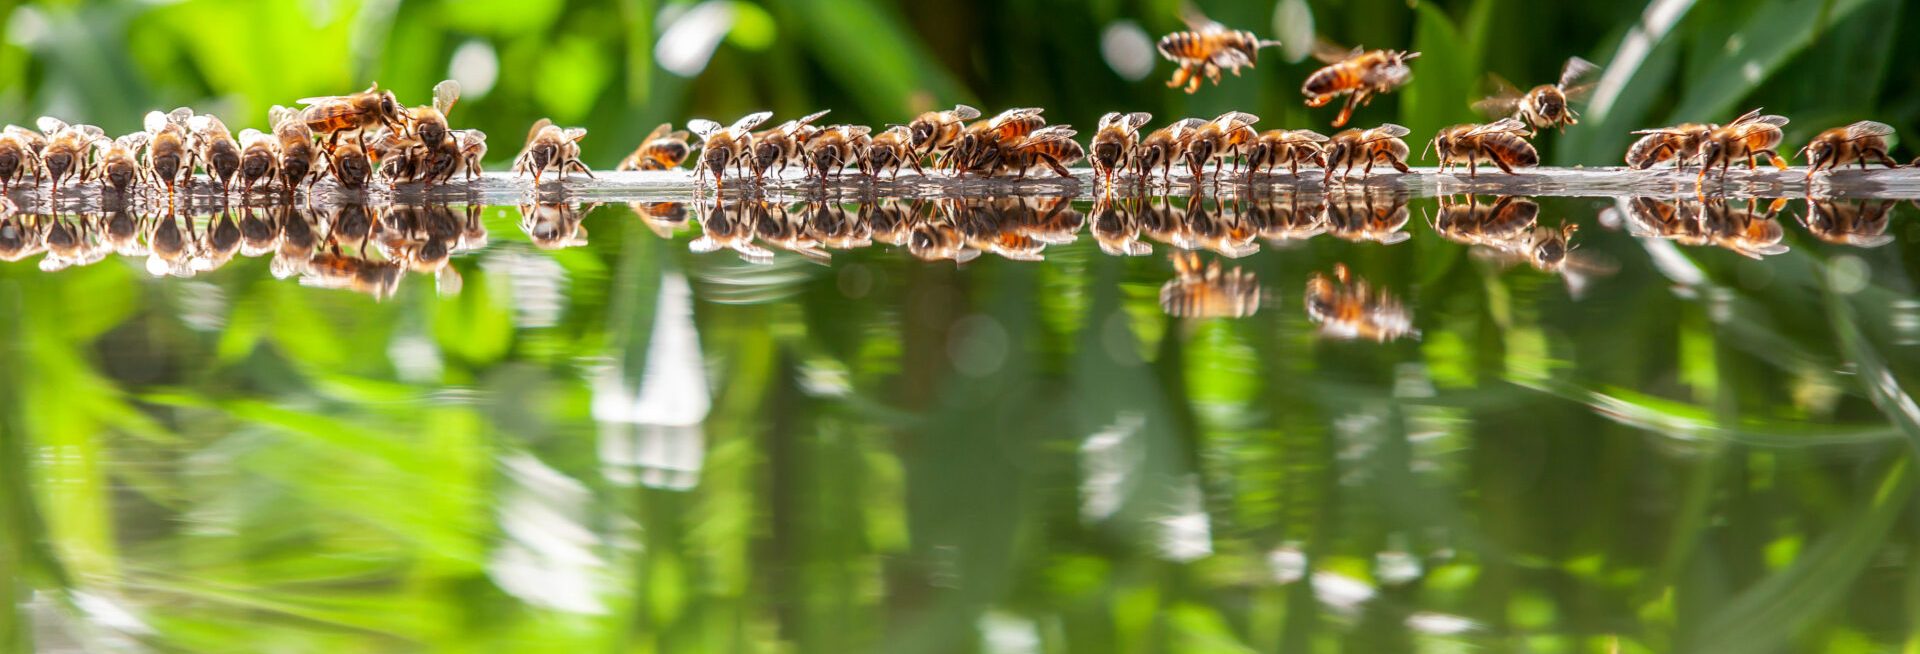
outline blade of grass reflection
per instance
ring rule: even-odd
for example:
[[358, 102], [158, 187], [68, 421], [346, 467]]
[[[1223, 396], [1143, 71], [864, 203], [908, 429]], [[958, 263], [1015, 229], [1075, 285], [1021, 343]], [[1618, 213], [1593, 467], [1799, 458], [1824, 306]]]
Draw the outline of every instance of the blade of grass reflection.
[[1709, 443], [1733, 443], [1766, 448], [1872, 446], [1902, 439], [1905, 433], [1899, 427], [1858, 425], [1839, 427], [1815, 427], [1793, 422], [1762, 420], [1749, 417], [1732, 426], [1717, 423], [1712, 409], [1694, 404], [1663, 399], [1613, 387], [1596, 388], [1560, 379], [1515, 380], [1518, 386], [1587, 406], [1597, 414], [1620, 424], [1667, 437]]

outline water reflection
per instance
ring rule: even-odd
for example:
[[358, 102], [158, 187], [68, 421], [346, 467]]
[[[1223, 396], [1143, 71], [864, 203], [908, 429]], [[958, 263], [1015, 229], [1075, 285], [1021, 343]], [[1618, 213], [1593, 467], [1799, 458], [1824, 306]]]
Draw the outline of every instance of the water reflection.
[[1419, 338], [1420, 332], [1413, 327], [1411, 312], [1396, 298], [1383, 289], [1373, 287], [1365, 280], [1351, 275], [1345, 264], [1335, 264], [1332, 277], [1316, 273], [1306, 284], [1305, 303], [1309, 317], [1320, 326], [1320, 333], [1325, 337], [1338, 340], [1362, 339], [1383, 342], [1409, 337]]
[[1462, 199], [1440, 197], [1437, 214], [1428, 219], [1430, 226], [1442, 238], [1471, 247], [1475, 256], [1503, 267], [1529, 265], [1538, 270], [1560, 275], [1576, 297], [1582, 292], [1592, 277], [1612, 274], [1618, 267], [1600, 256], [1579, 251], [1573, 240], [1579, 224], [1568, 221], [1557, 227], [1539, 225], [1540, 205], [1532, 199], [1502, 195], [1489, 200], [1470, 195]]
[[1800, 223], [1816, 238], [1829, 243], [1866, 248], [1879, 247], [1893, 241], [1893, 236], [1885, 234], [1896, 200], [1839, 200], [1808, 200], [1805, 213], [1797, 214]]
[[1734, 204], [1722, 197], [1688, 198], [1668, 200], [1637, 196], [1627, 201], [1625, 214], [1628, 231], [1636, 236], [1671, 240], [1682, 245], [1719, 247], [1755, 259], [1786, 253], [1790, 249], [1782, 243], [1784, 231], [1776, 216], [1789, 202], [1784, 198], [1773, 200], [1763, 208], [1758, 205], [1759, 199], [1749, 199], [1743, 204]]
[[1177, 317], [1206, 318], [1239, 318], [1252, 315], [1259, 310], [1262, 298], [1261, 287], [1254, 275], [1239, 268], [1224, 268], [1218, 260], [1205, 263], [1197, 252], [1175, 253], [1172, 257], [1176, 276], [1162, 287], [1160, 293], [1160, 305], [1167, 314]]

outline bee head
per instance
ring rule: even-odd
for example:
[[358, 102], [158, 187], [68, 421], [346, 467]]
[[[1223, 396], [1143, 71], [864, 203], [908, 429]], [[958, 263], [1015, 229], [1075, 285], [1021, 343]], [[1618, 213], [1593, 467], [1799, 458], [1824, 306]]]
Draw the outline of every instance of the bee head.
[[935, 131], [935, 126], [931, 121], [924, 119], [916, 119], [909, 125], [910, 143], [914, 149], [918, 150], [930, 145]]
[[1716, 160], [1720, 157], [1725, 147], [1718, 139], [1709, 139], [1702, 142], [1698, 147], [1698, 159], [1703, 163]]
[[1818, 166], [1833, 156], [1835, 148], [1832, 143], [1824, 140], [1817, 140], [1807, 146], [1804, 152], [1805, 159], [1810, 166]]

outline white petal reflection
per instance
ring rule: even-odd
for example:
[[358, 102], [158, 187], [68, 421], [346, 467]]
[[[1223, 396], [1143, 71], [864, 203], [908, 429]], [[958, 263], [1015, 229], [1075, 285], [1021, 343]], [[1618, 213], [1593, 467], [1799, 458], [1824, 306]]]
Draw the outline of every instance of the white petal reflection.
[[1415, 631], [1432, 635], [1456, 635], [1476, 630], [1480, 627], [1476, 622], [1461, 616], [1431, 612], [1420, 612], [1409, 615], [1405, 622], [1408, 628]]
[[731, 28], [734, 18], [734, 10], [730, 0], [708, 0], [671, 18], [664, 11], [660, 18], [667, 27], [655, 47], [655, 59], [668, 71], [683, 77], [691, 77], [700, 74], [708, 64], [719, 44]]
[[1139, 466], [1144, 462], [1145, 452], [1134, 437], [1145, 424], [1145, 418], [1138, 414], [1121, 414], [1113, 425], [1088, 437], [1081, 447], [1082, 482], [1081, 487], [1081, 514], [1083, 519], [1090, 522], [1109, 519], [1121, 508], [1128, 493], [1128, 483]]
[[1175, 512], [1156, 521], [1160, 527], [1159, 542], [1162, 556], [1176, 562], [1190, 562], [1212, 554], [1210, 519], [1203, 506], [1200, 488], [1196, 479], [1189, 477], [1184, 483], [1177, 496]]
[[497, 515], [505, 540], [496, 548], [487, 566], [487, 574], [500, 589], [530, 604], [554, 610], [588, 614], [606, 613], [606, 608], [600, 599], [603, 562], [595, 551], [601, 544], [599, 538], [584, 526], [586, 510], [592, 499], [585, 486], [525, 453], [505, 455], [500, 462], [509, 486], [502, 493]]
[[711, 408], [711, 396], [697, 329], [693, 321], [691, 289], [684, 275], [672, 271], [663, 277], [656, 307], [654, 323], [637, 392], [630, 388], [623, 372], [618, 365], [605, 365], [593, 381], [592, 413], [600, 425], [599, 454], [607, 479], [622, 484], [640, 483], [650, 487], [687, 491], [697, 485], [704, 458], [703, 422]]

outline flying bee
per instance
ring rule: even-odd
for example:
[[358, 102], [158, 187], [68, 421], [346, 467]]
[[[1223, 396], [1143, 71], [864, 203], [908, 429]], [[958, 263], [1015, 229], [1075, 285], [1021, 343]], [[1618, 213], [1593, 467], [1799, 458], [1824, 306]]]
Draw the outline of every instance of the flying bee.
[[1260, 134], [1247, 150], [1247, 168], [1248, 182], [1263, 166], [1269, 172], [1278, 165], [1285, 164], [1293, 176], [1297, 178], [1300, 164], [1310, 164], [1324, 168], [1328, 166], [1323, 146], [1330, 138], [1310, 130], [1270, 130]]
[[1808, 214], [1797, 217], [1812, 235], [1825, 242], [1864, 248], [1879, 247], [1893, 241], [1894, 236], [1886, 234], [1895, 200], [1820, 200], [1808, 199], [1807, 204]]
[[1172, 254], [1175, 277], [1162, 286], [1160, 293], [1160, 306], [1165, 313], [1173, 317], [1206, 319], [1219, 318], [1243, 318], [1258, 312], [1262, 298], [1262, 289], [1254, 275], [1240, 268], [1224, 269], [1218, 260], [1203, 264], [1198, 252], [1186, 251]]
[[[804, 154], [813, 176], [823, 181], [828, 180], [830, 170], [836, 175], [843, 173], [848, 164], [857, 164], [855, 154], [864, 150], [870, 139], [869, 135], [871, 128], [867, 126], [834, 125], [821, 130], [804, 144]], [[756, 140], [756, 149], [760, 143]]]
[[1899, 168], [1888, 153], [1887, 137], [1894, 133], [1894, 129], [1886, 124], [1872, 121], [1859, 121], [1847, 126], [1826, 130], [1817, 135], [1800, 153], [1809, 163], [1807, 175], [1809, 179], [1817, 172], [1824, 170], [1836, 170], [1848, 164], [1857, 162], [1865, 170], [1873, 159], [1889, 168]]
[[1098, 129], [1090, 144], [1091, 155], [1090, 162], [1096, 174], [1103, 178], [1107, 186], [1111, 187], [1117, 171], [1127, 166], [1139, 141], [1139, 131], [1151, 118], [1151, 114], [1142, 112], [1126, 113], [1113, 112], [1103, 115], [1098, 124]]
[[193, 115], [190, 109], [180, 108], [168, 113], [153, 111], [145, 115], [143, 127], [150, 136], [145, 159], [148, 171], [156, 183], [163, 183], [171, 194], [184, 178], [190, 181], [196, 156], [189, 144], [190, 137], [187, 124]]
[[688, 123], [689, 129], [703, 141], [701, 157], [697, 161], [693, 172], [697, 178], [703, 170], [710, 170], [715, 178], [716, 187], [723, 187], [724, 169], [730, 165], [738, 167], [747, 161], [752, 151], [753, 137], [750, 131], [772, 116], [771, 112], [762, 111], [747, 115], [724, 129], [716, 122], [705, 119], [694, 119]]
[[305, 105], [300, 114], [310, 132], [327, 137], [331, 146], [337, 144], [343, 134], [351, 133], [364, 140], [364, 130], [377, 125], [395, 132], [404, 131], [407, 113], [391, 90], [380, 91], [376, 82], [365, 91], [350, 95], [307, 98], [299, 100], [298, 104]]
[[415, 107], [408, 111], [405, 122], [410, 125], [412, 135], [418, 138], [423, 148], [431, 150], [446, 142], [450, 127], [446, 115], [459, 98], [462, 89], [456, 80], [445, 80], [433, 86], [433, 102], [428, 106]]
[[1536, 129], [1564, 128], [1578, 123], [1578, 113], [1570, 107], [1570, 103], [1582, 101], [1591, 91], [1594, 85], [1582, 81], [1598, 70], [1597, 66], [1579, 57], [1572, 57], [1566, 63], [1556, 84], [1538, 86], [1523, 94], [1510, 83], [1496, 75], [1489, 76], [1494, 94], [1476, 103], [1473, 108], [1491, 117], [1513, 116]]
[[911, 141], [912, 135], [909, 126], [895, 125], [873, 136], [864, 153], [860, 153], [858, 157], [861, 169], [872, 179], [877, 179], [880, 173], [890, 168], [894, 179], [898, 178], [900, 167], [903, 163], [910, 165], [916, 174], [924, 175], [917, 156], [914, 154]]
[[691, 154], [691, 148], [687, 141], [690, 135], [687, 131], [673, 131], [670, 123], [663, 123], [655, 128], [644, 138], [634, 152], [620, 162], [616, 170], [622, 171], [645, 170], [668, 170], [677, 168]]
[[1700, 144], [1697, 159], [1701, 169], [1695, 183], [1704, 182], [1707, 172], [1718, 164], [1723, 179], [1731, 162], [1745, 157], [1751, 169], [1756, 169], [1755, 157], [1765, 155], [1775, 167], [1783, 170], [1787, 168], [1787, 162], [1774, 150], [1784, 138], [1782, 128], [1789, 120], [1781, 116], [1759, 114], [1761, 109], [1756, 108], [1725, 126], [1712, 130]]
[[1363, 279], [1352, 277], [1344, 264], [1335, 264], [1333, 278], [1317, 273], [1307, 282], [1304, 300], [1309, 318], [1320, 325], [1321, 336], [1338, 340], [1364, 339], [1383, 342], [1410, 336], [1418, 339], [1420, 332], [1413, 327], [1411, 315], [1400, 301], [1382, 289], [1375, 289]]
[[273, 136], [277, 143], [275, 150], [277, 154], [275, 168], [289, 196], [303, 183], [317, 178], [313, 164], [316, 157], [312, 133], [298, 111], [277, 104], [269, 110], [269, 120]]
[[1131, 165], [1143, 183], [1148, 179], [1152, 170], [1157, 167], [1162, 171], [1163, 184], [1171, 185], [1171, 168], [1174, 161], [1185, 158], [1187, 145], [1191, 137], [1206, 121], [1196, 118], [1187, 118], [1149, 133], [1136, 149]]
[[1525, 125], [1517, 118], [1505, 118], [1483, 125], [1464, 124], [1442, 129], [1427, 146], [1438, 154], [1441, 172], [1457, 167], [1463, 160], [1469, 168], [1470, 177], [1477, 177], [1477, 164], [1483, 161], [1491, 161], [1508, 174], [1516, 174], [1514, 168], [1533, 167], [1539, 164], [1538, 153], [1523, 135], [1529, 133]]
[[982, 116], [978, 110], [966, 105], [957, 105], [949, 110], [924, 112], [912, 120], [908, 125], [911, 135], [911, 145], [914, 152], [921, 155], [942, 155], [956, 140], [964, 128], [965, 121], [974, 120]]
[[31, 130], [13, 125], [8, 125], [0, 133], [0, 194], [10, 192], [11, 184], [17, 182], [24, 176], [31, 173], [37, 181], [41, 171], [40, 154], [45, 145], [45, 140], [43, 136]]
[[1314, 56], [1328, 65], [1311, 74], [1304, 83], [1302, 89], [1308, 107], [1322, 107], [1344, 93], [1348, 97], [1340, 113], [1332, 123], [1333, 127], [1342, 127], [1348, 122], [1354, 109], [1369, 104], [1373, 96], [1390, 92], [1411, 79], [1411, 72], [1407, 62], [1419, 57], [1421, 53], [1387, 50], [1364, 50], [1358, 47], [1344, 53], [1336, 46], [1323, 42], [1315, 45]]
[[1229, 112], [1199, 126], [1187, 139], [1186, 159], [1190, 174], [1197, 182], [1203, 177], [1207, 163], [1211, 161], [1215, 162], [1215, 178], [1217, 182], [1221, 160], [1238, 156], [1241, 149], [1259, 138], [1251, 125], [1259, 121], [1259, 117], [1241, 112]]
[[1394, 124], [1387, 124], [1369, 130], [1349, 129], [1338, 133], [1331, 137], [1325, 148], [1327, 161], [1325, 179], [1330, 182], [1334, 176], [1334, 168], [1345, 166], [1341, 178], [1348, 179], [1354, 166], [1364, 164], [1362, 178], [1370, 176], [1372, 167], [1376, 162], [1388, 164], [1401, 173], [1406, 173], [1411, 171], [1404, 161], [1410, 150], [1402, 138], [1410, 132], [1407, 128]]
[[109, 186], [123, 194], [136, 182], [141, 170], [136, 154], [145, 146], [149, 135], [144, 132], [136, 132], [113, 139], [100, 138], [93, 142], [96, 158], [100, 162], [97, 175]]
[[230, 182], [237, 173], [240, 163], [240, 148], [226, 126], [215, 116], [203, 114], [191, 117], [188, 125], [192, 136], [191, 141], [198, 157], [211, 177], [218, 180], [224, 193], [230, 190]]
[[[757, 179], [763, 178], [778, 163], [779, 169], [775, 174], [783, 174], [790, 162], [802, 159], [805, 149], [811, 146], [811, 140], [822, 131], [813, 127], [812, 123], [830, 112], [823, 110], [779, 125], [752, 135], [752, 144], [747, 155], [749, 165]], [[802, 161], [803, 168], [811, 169], [809, 161]]]
[[239, 140], [241, 148], [238, 172], [243, 188], [243, 196], [250, 193], [253, 185], [263, 179], [270, 181], [277, 175], [278, 154], [276, 150], [277, 141], [271, 136], [254, 129], [242, 129]]
[[1005, 111], [990, 119], [976, 122], [964, 129], [949, 150], [943, 163], [952, 167], [958, 175], [964, 176], [969, 170], [991, 175], [998, 167], [998, 159], [1003, 153], [1003, 146], [1018, 141], [1044, 126], [1046, 121], [1041, 117], [1042, 108], [1017, 108]]
[[543, 171], [555, 168], [563, 181], [568, 170], [577, 170], [592, 178], [592, 172], [579, 158], [581, 153], [579, 142], [588, 134], [584, 128], [562, 128], [553, 124], [549, 119], [541, 118], [530, 129], [526, 146], [514, 161], [513, 170], [520, 174], [532, 173], [536, 187], [540, 184]]
[[1210, 19], [1189, 3], [1182, 14], [1189, 31], [1176, 32], [1159, 39], [1156, 49], [1164, 57], [1179, 66], [1167, 85], [1170, 89], [1185, 86], [1185, 93], [1192, 94], [1197, 91], [1203, 77], [1217, 85], [1224, 69], [1239, 77], [1241, 69], [1255, 67], [1260, 48], [1280, 46], [1280, 41], [1262, 39], [1250, 31], [1230, 30], [1223, 25]]
[[1073, 138], [1077, 132], [1065, 126], [1053, 126], [1042, 128], [1003, 146], [1004, 153], [998, 158], [1001, 172], [1016, 173], [1019, 178], [1024, 178], [1035, 168], [1045, 166], [1064, 178], [1073, 178], [1068, 166], [1085, 158], [1085, 151]]
[[352, 142], [338, 143], [323, 151], [326, 155], [328, 172], [332, 174], [338, 184], [345, 189], [357, 189], [364, 188], [374, 172], [373, 164], [367, 153], [359, 144]]
[[1327, 233], [1344, 240], [1359, 242], [1372, 242], [1388, 245], [1400, 243], [1412, 238], [1404, 229], [1410, 219], [1406, 196], [1399, 194], [1388, 195], [1377, 201], [1373, 192], [1340, 193], [1328, 199], [1325, 224]]
[[53, 190], [57, 192], [61, 182], [71, 178], [83, 182], [88, 176], [91, 167], [89, 155], [92, 141], [105, 136], [97, 127], [87, 125], [71, 126], [56, 118], [44, 116], [37, 121], [37, 125], [49, 139], [39, 158], [53, 184]]

